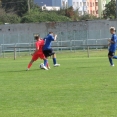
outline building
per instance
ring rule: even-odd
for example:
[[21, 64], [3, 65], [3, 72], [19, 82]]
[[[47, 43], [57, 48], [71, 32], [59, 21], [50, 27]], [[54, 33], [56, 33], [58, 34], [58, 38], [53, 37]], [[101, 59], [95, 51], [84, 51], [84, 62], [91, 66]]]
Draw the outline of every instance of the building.
[[78, 10], [80, 15], [82, 15], [86, 13], [89, 14], [93, 15], [97, 17], [102, 17], [103, 10], [105, 9], [105, 5], [111, 0], [34, 0], [34, 2], [41, 6], [45, 6], [43, 5], [50, 6], [64, 8], [66, 8], [72, 6], [73, 6], [74, 10]]
[[47, 9], [48, 6], [48, 9], [51, 9], [50, 6], [58, 7], [62, 8], [66, 8], [72, 6], [73, 6], [74, 10], [78, 10], [80, 15], [82, 15], [86, 13], [91, 14], [97, 16], [96, 14], [98, 9], [98, 8], [99, 7], [94, 5], [98, 5], [94, 2], [99, 0], [34, 0], [34, 2], [41, 6], [43, 6], [42, 8], [45, 8], [44, 5], [45, 7], [45, 4]]
[[98, 4], [98, 0], [95, 0], [95, 9], [96, 15], [95, 16], [99, 17], [98, 9], [99, 10]]
[[68, 6], [73, 6], [73, 7], [75, 10], [78, 9], [80, 15], [83, 15], [87, 13], [88, 14], [95, 15], [93, 16], [98, 16], [98, 0], [68, 0]]
[[53, 6], [49, 6], [43, 5], [45, 6], [41, 6], [42, 10], [53, 11], [51, 10], [58, 11], [60, 10], [60, 7]]
[[87, 13], [92, 15], [98, 17], [98, 0], [87, 0]]

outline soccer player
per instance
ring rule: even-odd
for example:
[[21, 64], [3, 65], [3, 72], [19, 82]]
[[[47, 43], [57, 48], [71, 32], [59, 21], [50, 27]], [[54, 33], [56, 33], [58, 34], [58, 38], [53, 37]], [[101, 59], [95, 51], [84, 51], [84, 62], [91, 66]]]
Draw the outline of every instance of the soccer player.
[[[29, 63], [27, 68], [27, 70], [29, 70], [35, 60], [36, 61], [39, 58], [44, 60], [44, 66], [43, 66], [43, 69], [48, 70], [49, 67], [48, 62], [45, 56], [44, 56], [44, 53], [43, 53], [43, 46], [44, 46], [44, 44], [45, 43], [44, 40], [40, 38], [40, 36], [38, 35], [35, 36], [34, 38], [35, 38], [36, 42], [35, 42], [35, 50], [34, 53], [32, 54], [32, 58], [31, 61]], [[48, 66], [46, 67], [46, 66]], [[48, 67], [48, 68], [47, 67]]]
[[54, 67], [60, 66], [60, 64], [57, 64], [56, 56], [55, 51], [54, 53], [51, 47], [51, 43], [52, 41], [56, 41], [57, 35], [54, 35], [53, 32], [49, 32], [49, 34], [44, 38], [45, 42], [44, 46], [43, 47], [43, 52], [46, 58], [50, 56], [54, 57], [53, 58], [53, 61]]
[[110, 32], [112, 35], [111, 39], [107, 40], [109, 41], [109, 49], [108, 58], [111, 66], [114, 66], [112, 59], [117, 59], [117, 56], [115, 56], [116, 47], [117, 37], [115, 33], [116, 31], [114, 27], [111, 27], [110, 30]]

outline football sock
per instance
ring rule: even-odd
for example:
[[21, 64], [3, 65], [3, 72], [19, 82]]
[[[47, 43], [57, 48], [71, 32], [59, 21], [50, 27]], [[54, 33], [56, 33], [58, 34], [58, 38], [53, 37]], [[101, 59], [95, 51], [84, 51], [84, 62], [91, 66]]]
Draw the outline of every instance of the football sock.
[[48, 68], [49, 66], [48, 61], [46, 65]]
[[53, 64], [56, 64], [56, 58], [53, 58]]
[[45, 59], [44, 62], [44, 66], [47, 66], [48, 61]]
[[117, 56], [113, 56], [113, 59], [117, 59]]
[[28, 65], [28, 67], [29, 69], [32, 65], [30, 62]]
[[112, 66], [113, 64], [112, 58], [109, 58], [109, 61]]

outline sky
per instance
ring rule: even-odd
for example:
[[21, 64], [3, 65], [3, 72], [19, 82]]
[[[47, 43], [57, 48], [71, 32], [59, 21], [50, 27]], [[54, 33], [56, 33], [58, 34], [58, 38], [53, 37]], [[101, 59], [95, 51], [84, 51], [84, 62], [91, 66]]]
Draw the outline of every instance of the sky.
[[40, 6], [46, 5], [45, 4], [45, 2], [47, 6], [52, 6], [52, 0], [34, 0], [34, 2], [38, 4]]

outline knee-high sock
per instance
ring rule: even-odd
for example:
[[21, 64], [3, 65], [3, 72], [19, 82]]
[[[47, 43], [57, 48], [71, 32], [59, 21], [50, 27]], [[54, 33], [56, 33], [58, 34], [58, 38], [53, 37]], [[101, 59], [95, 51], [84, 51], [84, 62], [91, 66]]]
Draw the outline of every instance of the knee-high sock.
[[28, 67], [29, 69], [32, 65], [30, 62], [28, 65]]
[[44, 66], [47, 66], [48, 61], [45, 59], [44, 62]]
[[53, 58], [53, 64], [56, 64], [56, 58]]
[[47, 61], [46, 67], [48, 68], [49, 67], [49, 63]]
[[112, 66], [113, 64], [112, 58], [109, 58], [109, 61]]

